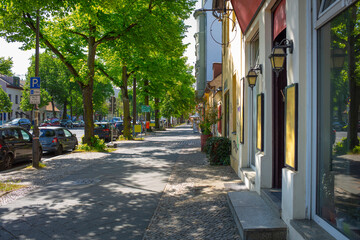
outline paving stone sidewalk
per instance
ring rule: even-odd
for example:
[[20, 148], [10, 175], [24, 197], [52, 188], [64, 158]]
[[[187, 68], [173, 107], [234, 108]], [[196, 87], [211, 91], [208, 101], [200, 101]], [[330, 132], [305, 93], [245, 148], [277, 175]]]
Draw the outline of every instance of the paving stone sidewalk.
[[144, 236], [143, 240], [160, 239], [219, 239], [223, 240], [228, 239], [241, 239], [237, 231], [236, 225], [234, 221], [227, 203], [226, 194], [232, 188], [243, 188], [244, 186], [230, 166], [210, 166], [206, 159], [205, 154], [201, 153], [199, 148], [189, 148], [184, 150], [188, 153], [181, 155], [174, 166], [168, 183], [160, 200], [156, 211], [148, 227]]

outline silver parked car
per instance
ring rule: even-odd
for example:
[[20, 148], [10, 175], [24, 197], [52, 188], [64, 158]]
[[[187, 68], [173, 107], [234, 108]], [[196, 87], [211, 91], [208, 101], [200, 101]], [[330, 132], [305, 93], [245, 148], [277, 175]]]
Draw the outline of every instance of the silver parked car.
[[43, 149], [43, 151], [54, 152], [58, 155], [67, 150], [74, 150], [78, 144], [78, 142], [75, 134], [73, 134], [67, 129], [63, 127], [40, 127], [40, 135], [39, 139]]

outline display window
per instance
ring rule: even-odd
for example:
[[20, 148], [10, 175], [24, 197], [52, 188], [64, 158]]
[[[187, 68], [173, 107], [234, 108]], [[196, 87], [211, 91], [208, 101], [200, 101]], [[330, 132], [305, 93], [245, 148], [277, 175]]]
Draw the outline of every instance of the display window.
[[[351, 5], [334, 16], [327, 22], [317, 29], [317, 138], [316, 177], [316, 215], [337, 230], [350, 239], [360, 239], [360, 147], [359, 143], [360, 137], [360, 1], [354, 1]], [[320, 14], [338, 1], [323, 1], [320, 4]]]

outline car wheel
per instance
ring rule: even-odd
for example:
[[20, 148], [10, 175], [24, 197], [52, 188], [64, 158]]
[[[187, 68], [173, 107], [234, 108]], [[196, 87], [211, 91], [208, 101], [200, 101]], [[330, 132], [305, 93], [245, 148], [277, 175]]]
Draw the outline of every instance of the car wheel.
[[63, 150], [63, 149], [62, 145], [59, 145], [56, 151], [56, 155], [58, 155], [62, 154]]
[[13, 157], [9, 154], [5, 155], [3, 159], [0, 163], [0, 169], [3, 170], [11, 168], [12, 166]]

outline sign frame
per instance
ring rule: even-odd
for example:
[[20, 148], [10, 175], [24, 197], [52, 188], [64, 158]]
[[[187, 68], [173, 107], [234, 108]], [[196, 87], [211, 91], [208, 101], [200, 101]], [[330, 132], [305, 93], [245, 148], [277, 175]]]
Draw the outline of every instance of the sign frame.
[[285, 148], [286, 150], [284, 154], [284, 166], [296, 172], [298, 168], [298, 85], [299, 84], [295, 83], [290, 85], [285, 88], [285, 140]]
[[30, 89], [40, 89], [41, 84], [41, 80], [40, 77], [31, 77], [30, 80]]

